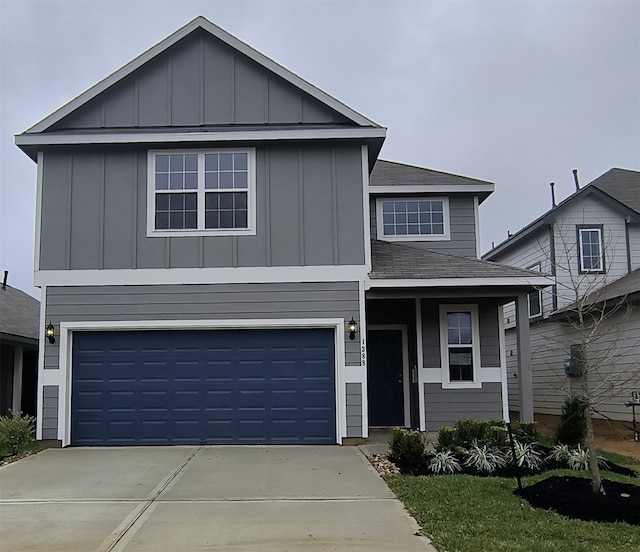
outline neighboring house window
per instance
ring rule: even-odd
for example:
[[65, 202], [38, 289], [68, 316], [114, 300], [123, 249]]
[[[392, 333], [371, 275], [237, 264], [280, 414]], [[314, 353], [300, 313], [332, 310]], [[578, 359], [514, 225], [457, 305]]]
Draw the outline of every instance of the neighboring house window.
[[578, 226], [578, 233], [579, 257], [579, 269], [581, 273], [596, 272], [600, 273], [605, 271], [604, 266], [603, 236], [602, 227], [590, 227]]
[[441, 344], [441, 358], [444, 375], [444, 383], [454, 386], [463, 386], [476, 382], [476, 374], [480, 364], [480, 351], [478, 317], [477, 305], [441, 305], [440, 310]]
[[378, 239], [393, 241], [399, 241], [403, 240], [412, 241], [443, 240], [449, 239], [449, 207], [447, 198], [437, 198], [421, 199], [417, 198], [405, 199], [377, 199], [377, 225]]
[[[529, 318], [537, 317], [542, 315], [542, 293], [541, 288], [528, 294], [528, 306]], [[537, 263], [527, 268], [529, 270], [541, 272], [541, 263]]]
[[204, 150], [200, 151], [155, 151], [149, 153], [148, 198], [148, 236], [199, 235], [224, 235], [255, 234], [255, 163], [253, 150]]

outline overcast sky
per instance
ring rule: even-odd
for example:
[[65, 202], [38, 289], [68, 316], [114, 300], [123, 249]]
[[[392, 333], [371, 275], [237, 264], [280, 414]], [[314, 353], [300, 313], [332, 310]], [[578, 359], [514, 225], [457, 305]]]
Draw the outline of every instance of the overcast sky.
[[32, 287], [35, 184], [35, 164], [13, 144], [13, 137], [200, 14], [389, 130], [381, 158], [427, 167], [495, 182], [497, 190], [480, 208], [483, 252], [549, 209], [549, 182], [555, 181], [559, 201], [573, 191], [572, 169], [577, 168], [584, 185], [613, 167], [640, 170], [640, 1], [599, 0], [507, 1], [262, 0], [258, 1], [0, 0], [0, 270], [10, 270], [9, 283], [39, 298], [39, 290]]

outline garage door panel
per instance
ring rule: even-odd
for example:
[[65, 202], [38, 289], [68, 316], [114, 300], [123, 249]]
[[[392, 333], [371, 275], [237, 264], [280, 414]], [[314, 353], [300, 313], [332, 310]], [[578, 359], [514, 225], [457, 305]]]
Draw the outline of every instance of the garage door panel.
[[265, 443], [335, 443], [335, 402], [333, 330], [152, 331], [130, 332], [82, 332], [74, 334], [72, 405], [72, 444], [126, 444]]

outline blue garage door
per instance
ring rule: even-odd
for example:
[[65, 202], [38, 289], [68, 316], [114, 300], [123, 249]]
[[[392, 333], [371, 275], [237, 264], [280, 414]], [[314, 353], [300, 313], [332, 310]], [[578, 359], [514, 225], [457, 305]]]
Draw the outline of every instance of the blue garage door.
[[335, 443], [334, 338], [331, 329], [288, 330], [149, 331], [117, 332], [75, 332], [73, 338], [72, 425], [71, 443], [75, 445], [147, 445], [246, 443], [318, 444]]

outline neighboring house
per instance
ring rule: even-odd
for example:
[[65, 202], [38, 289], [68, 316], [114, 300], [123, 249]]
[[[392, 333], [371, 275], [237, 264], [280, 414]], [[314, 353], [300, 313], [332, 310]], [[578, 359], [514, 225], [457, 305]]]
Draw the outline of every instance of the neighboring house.
[[[340, 443], [368, 436], [369, 426], [406, 426], [432, 430], [461, 416], [498, 417], [508, 414], [501, 306], [518, 296], [525, 309], [527, 293], [551, 280], [531, 271], [501, 267], [479, 260], [478, 206], [494, 189], [488, 182], [376, 160], [387, 131], [205, 20], [199, 17], [16, 138], [16, 144], [38, 164], [35, 283], [42, 288], [43, 315], [57, 330], [56, 344], [46, 344], [40, 373], [38, 437], [79, 445], [214, 443]], [[523, 342], [528, 335], [528, 324], [520, 324]]]
[[6, 415], [12, 410], [36, 416], [36, 390], [37, 382], [40, 305], [38, 301], [25, 293], [7, 284], [8, 271], [5, 271], [0, 291], [0, 415]]
[[[531, 350], [535, 412], [559, 415], [566, 394], [581, 381], [565, 375], [564, 365], [570, 355], [570, 345], [581, 342], [576, 328], [576, 301], [595, 307], [606, 305], [605, 311], [615, 316], [606, 316], [598, 326], [599, 337], [590, 349], [595, 359], [606, 359], [605, 367], [592, 375], [592, 384], [600, 386], [596, 415], [602, 415], [618, 420], [631, 420], [631, 410], [623, 404], [631, 399], [631, 391], [640, 389], [640, 313], [638, 309], [640, 254], [640, 172], [614, 168], [581, 189], [483, 256], [487, 260], [554, 274], [557, 284], [551, 288], [534, 292], [529, 296], [529, 313], [531, 324]], [[519, 403], [518, 392], [516, 337], [513, 328], [513, 307], [506, 306], [505, 317], [510, 403], [517, 411]]]

